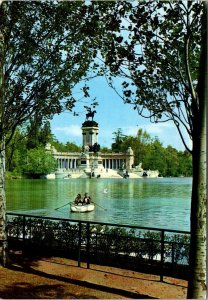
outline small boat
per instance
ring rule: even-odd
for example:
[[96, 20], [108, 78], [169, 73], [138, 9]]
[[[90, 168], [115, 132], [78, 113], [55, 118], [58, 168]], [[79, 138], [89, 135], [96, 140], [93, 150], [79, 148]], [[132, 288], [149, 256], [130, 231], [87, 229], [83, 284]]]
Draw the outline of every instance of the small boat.
[[95, 206], [95, 204], [94, 203], [86, 204], [78, 204], [72, 203], [71, 206], [71, 211], [74, 212], [90, 212], [94, 210]]

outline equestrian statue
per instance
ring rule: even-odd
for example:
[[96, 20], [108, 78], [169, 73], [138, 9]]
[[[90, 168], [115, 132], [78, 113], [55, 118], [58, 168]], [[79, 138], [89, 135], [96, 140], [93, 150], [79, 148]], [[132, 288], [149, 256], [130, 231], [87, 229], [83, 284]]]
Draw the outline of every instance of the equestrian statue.
[[95, 109], [93, 112], [92, 109], [90, 107], [86, 107], [85, 105], [85, 107], [87, 110], [86, 116], [86, 120], [88, 120], [91, 116], [92, 120], [93, 122], [94, 114], [96, 113]]

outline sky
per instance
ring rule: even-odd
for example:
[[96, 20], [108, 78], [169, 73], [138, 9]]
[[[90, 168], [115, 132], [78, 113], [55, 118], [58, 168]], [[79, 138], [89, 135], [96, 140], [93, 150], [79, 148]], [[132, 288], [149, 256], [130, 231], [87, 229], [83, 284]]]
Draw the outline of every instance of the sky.
[[[170, 145], [178, 150], [186, 150], [181, 140], [177, 130], [172, 122], [158, 123], [151, 123], [149, 119], [144, 118], [138, 115], [137, 111], [133, 110], [133, 106], [128, 104], [124, 104], [122, 100], [107, 84], [105, 78], [99, 77], [90, 81], [90, 88], [91, 100], [96, 97], [96, 101], [100, 104], [96, 108], [96, 113], [93, 119], [99, 124], [99, 131], [98, 142], [101, 147], [106, 147], [111, 148], [114, 136], [113, 132], [117, 132], [120, 127], [123, 134], [128, 135], [136, 136], [138, 129], [141, 128], [149, 133], [152, 138], [157, 137], [165, 148]], [[52, 132], [58, 141], [63, 143], [72, 142], [80, 146], [82, 145], [82, 134], [81, 130], [82, 124], [85, 120], [86, 112], [82, 105], [88, 105], [87, 103], [79, 102], [74, 110], [80, 113], [79, 116], [74, 116], [73, 113], [67, 112], [62, 113], [59, 115], [55, 115], [51, 122], [51, 128]], [[190, 139], [186, 137], [189, 146], [191, 144]]]

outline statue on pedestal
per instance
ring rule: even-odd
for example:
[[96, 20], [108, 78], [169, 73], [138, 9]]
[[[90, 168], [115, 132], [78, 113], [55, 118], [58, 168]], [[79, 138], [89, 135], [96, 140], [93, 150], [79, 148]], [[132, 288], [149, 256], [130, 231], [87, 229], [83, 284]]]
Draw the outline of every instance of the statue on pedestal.
[[90, 107], [84, 106], [85, 107], [87, 111], [86, 116], [86, 120], [88, 120], [91, 116], [92, 120], [93, 122], [94, 114], [96, 113], [95, 109], [93, 112], [92, 109]]

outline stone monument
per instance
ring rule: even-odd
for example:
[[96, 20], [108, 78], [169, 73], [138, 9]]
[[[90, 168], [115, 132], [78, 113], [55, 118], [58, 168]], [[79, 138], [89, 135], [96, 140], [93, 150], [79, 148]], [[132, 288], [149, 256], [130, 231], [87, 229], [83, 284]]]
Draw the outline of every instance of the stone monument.
[[[97, 122], [93, 120], [95, 112], [97, 111], [91, 111], [91, 109], [88, 109], [88, 113], [86, 115], [86, 119], [84, 123], [82, 125], [82, 149], [83, 151], [80, 156], [79, 168], [80, 168], [84, 169], [87, 174], [92, 177], [98, 177], [103, 168], [102, 159], [99, 153], [100, 147], [98, 143], [98, 137], [99, 129], [98, 124]], [[91, 120], [88, 119], [91, 118]]]

